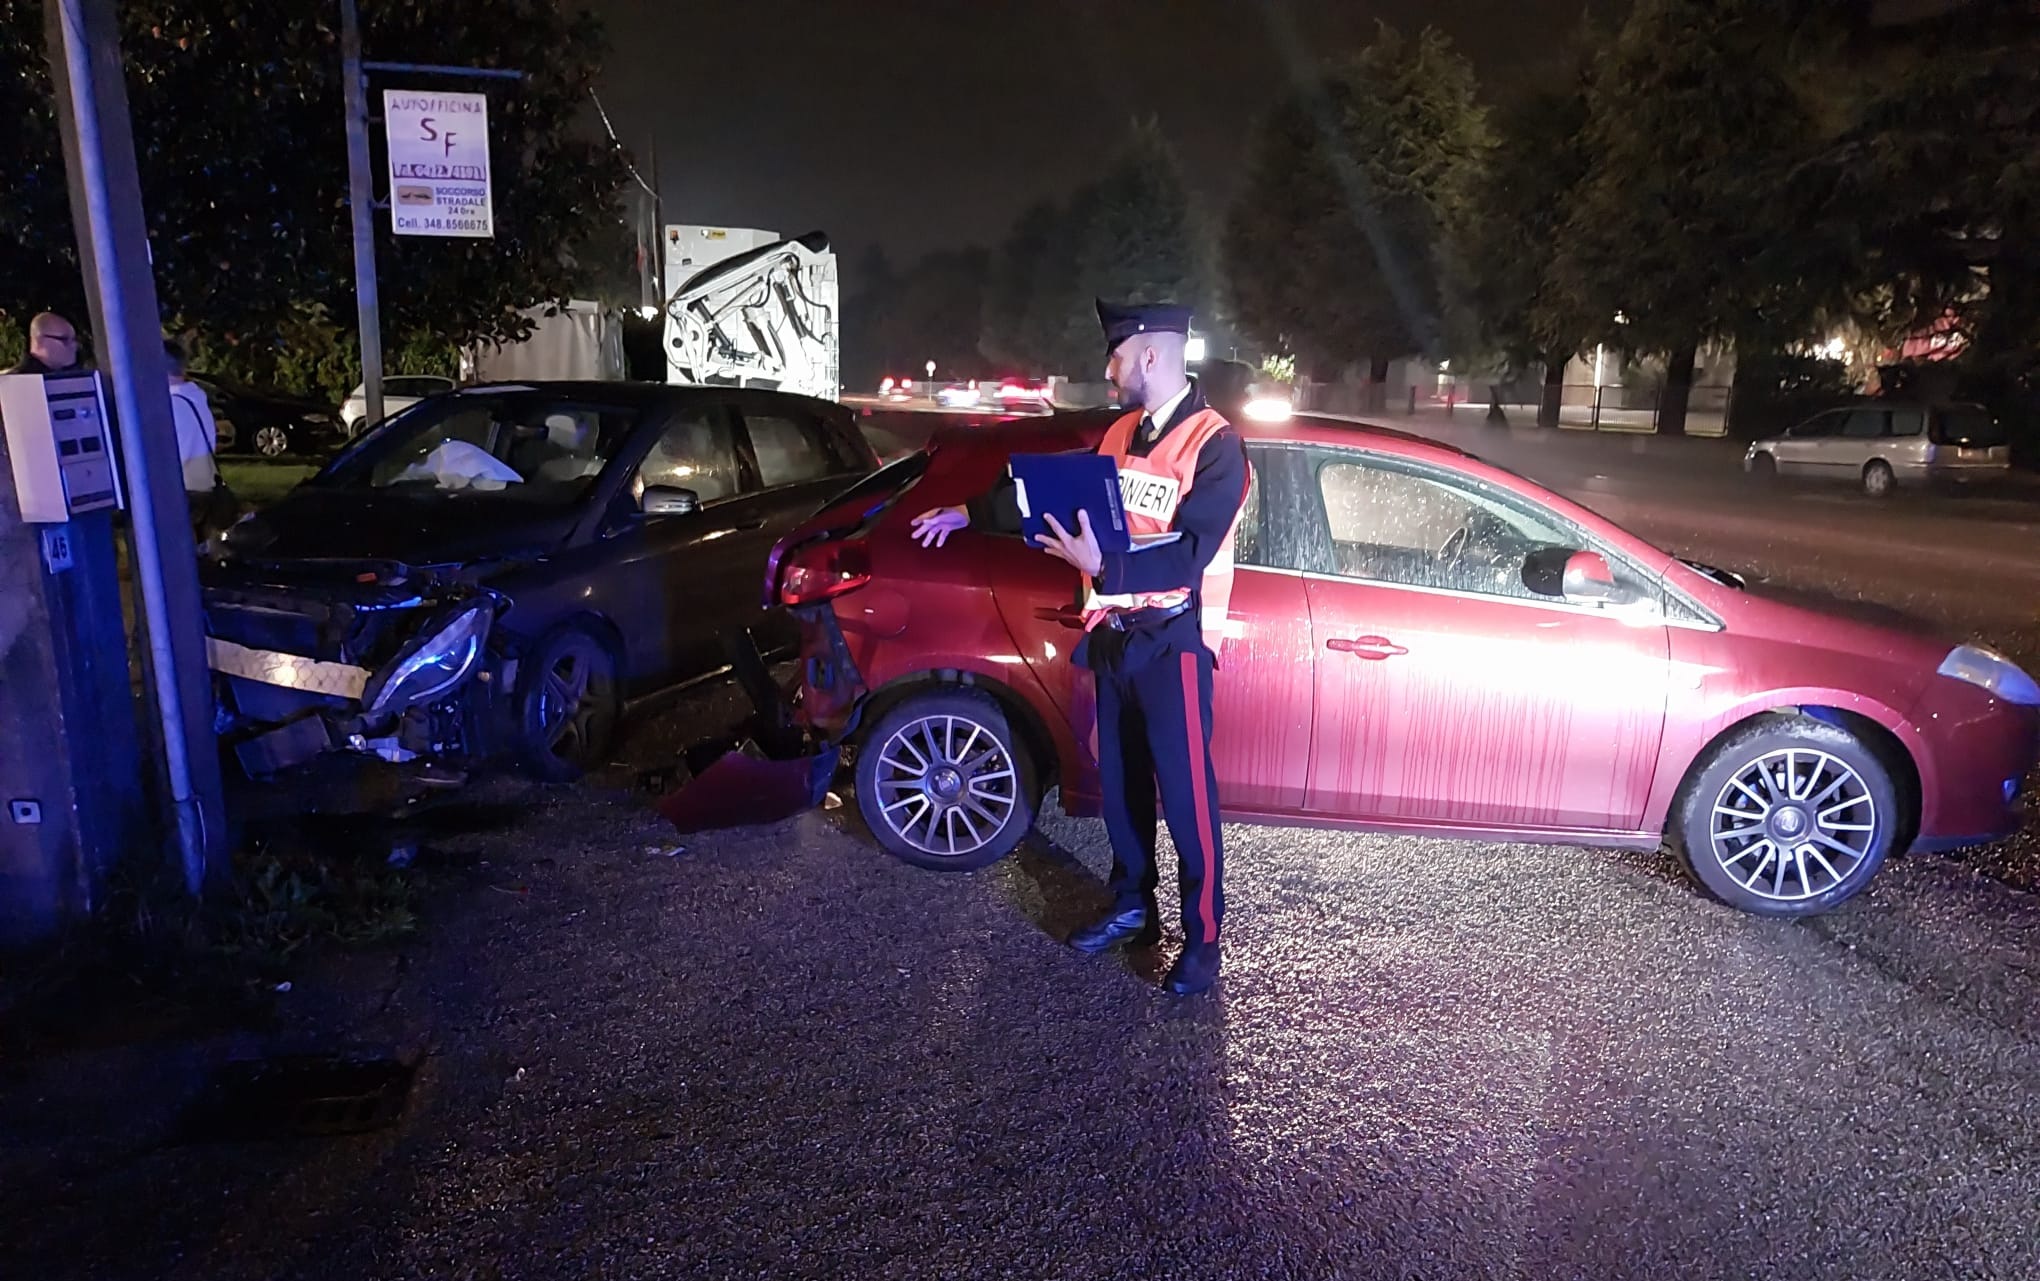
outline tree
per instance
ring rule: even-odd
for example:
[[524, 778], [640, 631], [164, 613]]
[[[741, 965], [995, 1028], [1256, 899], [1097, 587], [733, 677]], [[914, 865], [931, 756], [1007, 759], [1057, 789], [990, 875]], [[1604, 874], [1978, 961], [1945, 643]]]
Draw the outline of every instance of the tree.
[[1087, 373], [1102, 364], [1094, 302], [1098, 298], [1136, 302], [1174, 301], [1197, 307], [1207, 301], [1190, 206], [1177, 159], [1153, 120], [1137, 121], [1101, 177], [1076, 192], [1066, 205], [1040, 204], [1025, 211], [993, 259], [986, 294], [981, 349], [994, 361], [1033, 370]]
[[902, 273], [871, 274], [850, 305], [854, 318], [846, 330], [856, 338], [846, 349], [845, 366], [854, 384], [870, 386], [886, 375], [922, 377], [926, 360], [935, 360], [940, 378], [977, 377], [983, 372], [978, 337], [990, 265], [989, 253], [979, 247], [930, 254]]
[[1042, 201], [1024, 210], [1009, 234], [994, 253], [989, 268], [979, 346], [983, 354], [995, 363], [1031, 369], [1043, 367], [1048, 343], [1034, 329], [1037, 293], [1049, 291], [1050, 248], [1066, 236], [1065, 211], [1053, 202]]
[[1290, 350], [1320, 375], [1366, 354], [1378, 402], [1391, 360], [1420, 352], [1442, 354], [1447, 345], [1447, 227], [1460, 221], [1490, 141], [1470, 66], [1441, 32], [1426, 28], [1412, 44], [1384, 24], [1372, 45], [1333, 66], [1279, 104], [1259, 129], [1246, 191], [1229, 218], [1224, 240], [1225, 276], [1242, 328], [1265, 344]]
[[1698, 344], [1718, 337], [1760, 349], [1804, 335], [1834, 299], [1835, 262], [1825, 243], [1806, 234], [1813, 191], [1796, 177], [1821, 124], [1820, 77], [1803, 77], [1809, 47], [1824, 30], [1774, 0], [1639, 0], [1594, 70], [1584, 142], [1590, 164], [1567, 213], [1552, 277], [1593, 326], [1581, 339], [1668, 357], [1658, 430], [1682, 434]]
[[[352, 316], [353, 298], [337, 11], [330, 3], [286, 23], [265, 0], [136, 0], [121, 6], [123, 52], [158, 293], [172, 328], [198, 330], [219, 347], [244, 351], [257, 366], [303, 329], [306, 318]], [[480, 339], [515, 340], [528, 328], [518, 310], [572, 295], [584, 272], [570, 247], [588, 235], [589, 210], [610, 211], [623, 174], [618, 154], [574, 128], [595, 74], [601, 32], [590, 15], [541, 0], [367, 0], [363, 16], [370, 55], [525, 71], [522, 82], [487, 82], [495, 236], [487, 241], [394, 237], [377, 216], [382, 315], [396, 351], [422, 336], [445, 347]], [[0, 252], [9, 268], [0, 282], [0, 307], [17, 314], [48, 306], [82, 317], [82, 298], [43, 40], [41, 3], [0, 0], [0, 107], [10, 124], [0, 137]], [[378, 76], [371, 89], [420, 83], [472, 92], [481, 83]], [[387, 173], [378, 143], [375, 172]]]
[[1583, 136], [1589, 119], [1590, 30], [1575, 43], [1570, 72], [1543, 83], [1498, 114], [1496, 144], [1452, 233], [1478, 349], [1500, 355], [1514, 371], [1541, 365], [1543, 385], [1538, 422], [1545, 427], [1557, 426], [1565, 368], [1594, 324], [1553, 275], [1568, 211], [1590, 167]]
[[1805, 179], [1821, 198], [1808, 226], [1845, 257], [1854, 275], [1850, 296], [1855, 319], [1892, 339], [1947, 323], [1968, 345], [1967, 359], [1986, 384], [2004, 385], [2030, 378], [2040, 354], [2040, 164], [2035, 164], [2033, 139], [2040, 134], [2040, 17], [2022, 7], [1984, 5], [1897, 30], [1859, 29], [1844, 51], [1856, 68], [1847, 81], [1856, 91], [1820, 154], [1805, 167]]

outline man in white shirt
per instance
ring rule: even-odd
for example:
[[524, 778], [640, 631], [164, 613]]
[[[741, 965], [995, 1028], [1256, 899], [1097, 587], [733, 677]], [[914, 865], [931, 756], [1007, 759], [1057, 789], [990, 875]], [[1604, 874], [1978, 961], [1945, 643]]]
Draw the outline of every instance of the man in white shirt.
[[214, 456], [217, 426], [203, 388], [187, 379], [184, 353], [173, 343], [165, 343], [169, 374], [169, 389], [179, 455], [187, 494], [211, 496], [219, 478]]

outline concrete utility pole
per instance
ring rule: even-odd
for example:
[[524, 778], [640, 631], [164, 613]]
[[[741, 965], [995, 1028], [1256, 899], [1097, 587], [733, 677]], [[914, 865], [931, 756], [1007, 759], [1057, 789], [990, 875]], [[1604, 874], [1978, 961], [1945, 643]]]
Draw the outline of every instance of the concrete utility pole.
[[383, 356], [381, 343], [375, 255], [373, 190], [366, 96], [366, 78], [356, 0], [341, 0], [343, 81], [359, 341], [365, 401], [364, 427], [372, 427], [383, 419]]
[[45, 24], [75, 228], [100, 355], [110, 374], [131, 513], [134, 566], [149, 647], [147, 666], [160, 727], [177, 846], [187, 886], [193, 893], [225, 870], [228, 844], [195, 552], [170, 406], [159, 306], [153, 280], [119, 44], [115, 0], [45, 0]]

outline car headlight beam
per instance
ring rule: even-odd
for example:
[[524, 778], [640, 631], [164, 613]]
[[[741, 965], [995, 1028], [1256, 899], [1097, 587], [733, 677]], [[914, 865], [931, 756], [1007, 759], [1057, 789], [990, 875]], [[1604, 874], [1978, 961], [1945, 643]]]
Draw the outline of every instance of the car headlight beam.
[[363, 707], [370, 716], [400, 710], [440, 696], [464, 681], [479, 663], [494, 615], [493, 603], [485, 600], [473, 603], [406, 645], [393, 661], [371, 678], [363, 694]]
[[2040, 682], [2003, 656], [1980, 646], [1962, 645], [1951, 650], [1938, 669], [1939, 674], [1981, 687], [2006, 702], [2024, 706], [2040, 706]]

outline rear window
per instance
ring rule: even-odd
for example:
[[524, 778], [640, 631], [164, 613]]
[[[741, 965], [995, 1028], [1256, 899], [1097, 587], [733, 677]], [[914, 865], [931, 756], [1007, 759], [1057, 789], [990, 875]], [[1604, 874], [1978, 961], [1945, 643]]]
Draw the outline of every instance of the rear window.
[[1978, 408], [1965, 408], [1935, 411], [1932, 438], [1935, 443], [1972, 448], [1996, 447], [2008, 443], [2005, 429], [1985, 410]]
[[450, 380], [432, 376], [401, 376], [386, 379], [384, 385], [385, 394], [390, 396], [422, 398], [450, 390], [453, 385]]

